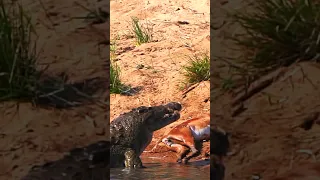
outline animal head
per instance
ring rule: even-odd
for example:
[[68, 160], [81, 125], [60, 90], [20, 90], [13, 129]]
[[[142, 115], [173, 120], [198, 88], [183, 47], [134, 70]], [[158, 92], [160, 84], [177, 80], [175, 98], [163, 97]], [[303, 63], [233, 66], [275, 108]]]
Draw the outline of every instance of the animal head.
[[135, 109], [133, 110], [141, 114], [141, 119], [143, 122], [143, 124], [147, 125], [147, 128], [152, 131], [155, 131], [162, 128], [171, 123], [179, 119], [180, 117], [180, 112], [182, 108], [181, 104], [176, 102], [170, 102], [169, 104], [149, 107], [142, 106]]

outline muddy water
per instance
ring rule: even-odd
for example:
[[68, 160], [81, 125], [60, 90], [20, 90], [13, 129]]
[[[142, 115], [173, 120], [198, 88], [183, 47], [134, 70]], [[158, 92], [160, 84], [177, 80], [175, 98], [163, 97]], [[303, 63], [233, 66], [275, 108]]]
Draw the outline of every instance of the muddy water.
[[203, 169], [204, 165], [207, 165], [211, 162], [207, 161], [201, 161], [191, 162], [187, 165], [182, 165], [175, 163], [162, 163], [164, 162], [159, 163], [156, 159], [153, 160], [149, 158], [147, 159], [142, 159], [144, 165], [148, 168], [139, 169], [135, 169], [131, 170], [122, 168], [112, 168], [110, 174], [110, 180], [140, 180], [138, 179], [147, 180], [167, 180], [171, 179], [178, 180], [193, 180], [197, 179], [204, 180], [210, 180], [210, 173], [209, 169]]

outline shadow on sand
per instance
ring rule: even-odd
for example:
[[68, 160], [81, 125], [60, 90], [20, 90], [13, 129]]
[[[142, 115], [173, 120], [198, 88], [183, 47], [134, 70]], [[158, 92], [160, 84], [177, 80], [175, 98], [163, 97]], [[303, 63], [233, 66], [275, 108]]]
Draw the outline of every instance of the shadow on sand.
[[[60, 78], [47, 77], [42, 81], [37, 89], [36, 93], [36, 97], [33, 101], [33, 105], [44, 107], [52, 107], [60, 109], [65, 108], [77, 107], [86, 104], [94, 102], [101, 100], [102, 94], [107, 91], [109, 82], [107, 78], [97, 77], [83, 80], [79, 82], [71, 83], [66, 83], [67, 79], [68, 79], [66, 75], [61, 75]], [[107, 103], [104, 104], [107, 105]]]

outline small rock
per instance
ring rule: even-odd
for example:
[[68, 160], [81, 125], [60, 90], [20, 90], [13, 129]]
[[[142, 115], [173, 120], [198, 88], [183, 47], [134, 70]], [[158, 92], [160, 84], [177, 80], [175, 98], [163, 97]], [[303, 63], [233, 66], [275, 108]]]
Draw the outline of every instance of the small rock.
[[136, 66], [136, 69], [143, 69], [144, 67], [144, 65], [142, 64], [140, 64]]
[[261, 179], [260, 175], [252, 175], [251, 179], [254, 180], [260, 180]]
[[178, 21], [178, 24], [189, 24], [189, 22], [185, 21]]

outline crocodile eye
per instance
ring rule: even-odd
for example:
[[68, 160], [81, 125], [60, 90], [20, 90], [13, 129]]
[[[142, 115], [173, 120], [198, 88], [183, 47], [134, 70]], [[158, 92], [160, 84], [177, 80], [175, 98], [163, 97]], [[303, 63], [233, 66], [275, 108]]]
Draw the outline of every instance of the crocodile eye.
[[138, 113], [142, 113], [146, 110], [142, 109], [138, 109], [138, 111], [137, 109]]
[[151, 107], [142, 106], [135, 109], [135, 111], [137, 111], [139, 113], [143, 113], [148, 112], [148, 111]]

